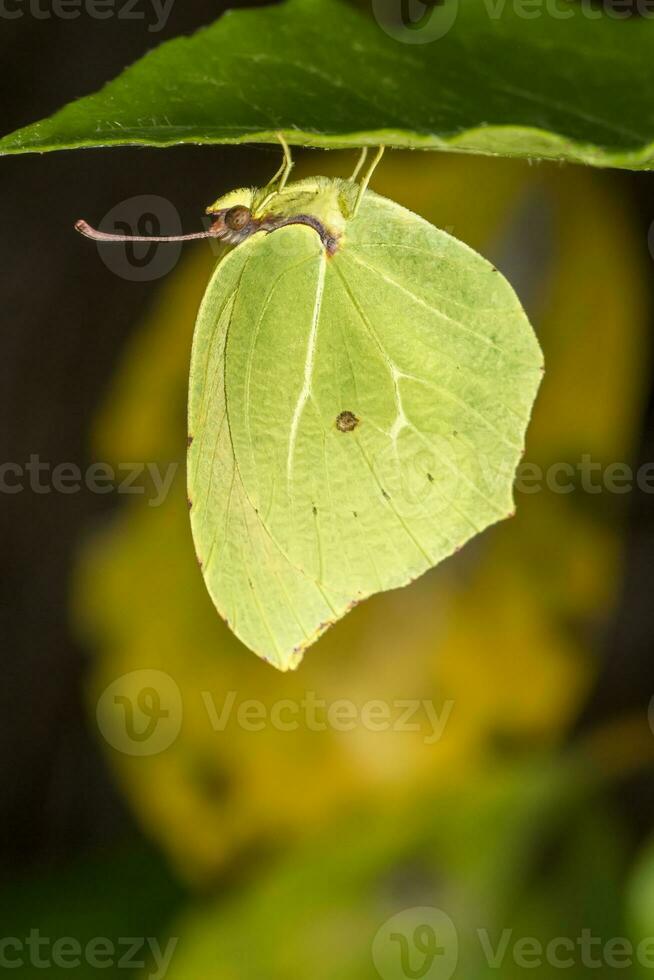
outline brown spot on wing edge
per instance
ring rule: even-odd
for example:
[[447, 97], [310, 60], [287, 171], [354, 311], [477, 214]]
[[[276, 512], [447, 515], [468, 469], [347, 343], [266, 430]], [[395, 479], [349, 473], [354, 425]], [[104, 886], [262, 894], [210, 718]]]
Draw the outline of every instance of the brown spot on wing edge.
[[[338, 623], [342, 617], [340, 615], [337, 619], [322, 621], [309, 639], [297, 645], [293, 649], [294, 655], [304, 655], [308, 648], [314, 643], [329, 629]], [[344, 611], [344, 615], [352, 611], [362, 600], [361, 593], [358, 598], [352, 599], [347, 605]]]

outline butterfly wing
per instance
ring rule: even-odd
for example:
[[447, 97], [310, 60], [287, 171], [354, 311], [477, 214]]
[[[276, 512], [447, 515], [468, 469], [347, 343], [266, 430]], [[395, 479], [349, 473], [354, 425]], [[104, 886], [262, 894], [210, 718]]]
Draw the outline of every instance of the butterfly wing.
[[[208, 339], [196, 340], [192, 386], [207, 405], [220, 404], [211, 428], [222, 418], [230, 439], [213, 451], [203, 446], [204, 534], [225, 550], [204, 574], [215, 601], [229, 580], [239, 636], [260, 653], [263, 648], [242, 626], [262, 603], [276, 622], [282, 614], [277, 581], [293, 581], [295, 625], [307, 630], [300, 640], [286, 625], [278, 638], [282, 659], [293, 654], [287, 645], [290, 636], [296, 649], [313, 641], [326, 621], [335, 621], [353, 603], [375, 592], [403, 585], [448, 556], [476, 533], [513, 512], [512, 482], [523, 448], [525, 430], [542, 371], [541, 352], [524, 313], [509, 284], [486, 261], [458, 241], [394, 203], [369, 193], [335, 256], [328, 257], [312, 229], [294, 225], [241, 246], [215, 280], [218, 291], [197, 326], [204, 336], [218, 317], [225, 346], [202, 358]], [[225, 518], [220, 501], [235, 492], [241, 517]], [[257, 565], [257, 578], [244, 579], [243, 565]], [[203, 416], [196, 413], [191, 425], [204, 429]], [[200, 363], [214, 365], [202, 381]], [[226, 451], [231, 455], [231, 470], [222, 461]]]
[[[225, 377], [228, 361], [226, 346], [229, 332], [247, 312], [242, 309], [242, 275], [263, 242], [259, 235], [230, 253], [219, 265], [209, 285], [198, 316], [194, 337], [189, 390], [189, 412], [188, 489], [192, 528], [197, 557], [209, 592], [221, 615], [244, 643], [282, 670], [294, 667], [301, 658], [303, 648], [347, 611], [349, 598], [334, 594], [290, 564], [267, 529], [260, 511], [253, 503], [244, 486], [232, 443], [232, 415], [228, 412]], [[275, 383], [275, 370], [270, 364], [270, 382]]]

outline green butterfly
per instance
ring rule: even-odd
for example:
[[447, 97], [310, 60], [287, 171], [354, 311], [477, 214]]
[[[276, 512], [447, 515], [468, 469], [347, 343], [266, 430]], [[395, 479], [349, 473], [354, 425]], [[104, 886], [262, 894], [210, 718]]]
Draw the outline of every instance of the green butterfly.
[[[374, 593], [406, 585], [491, 524], [514, 513], [512, 483], [523, 451], [525, 431], [543, 370], [541, 350], [520, 303], [507, 281], [480, 255], [415, 214], [367, 189], [381, 151], [360, 181], [366, 150], [350, 180], [314, 177], [289, 184], [292, 160], [284, 142], [284, 164], [266, 188], [234, 190], [206, 209], [213, 219], [210, 231], [181, 238], [215, 237], [230, 246], [216, 267], [199, 311], [193, 342], [189, 388], [188, 491], [192, 531], [204, 581], [217, 608], [241, 641], [281, 670], [296, 668], [306, 648], [357, 603]], [[77, 229], [100, 240], [111, 239], [80, 222]]]

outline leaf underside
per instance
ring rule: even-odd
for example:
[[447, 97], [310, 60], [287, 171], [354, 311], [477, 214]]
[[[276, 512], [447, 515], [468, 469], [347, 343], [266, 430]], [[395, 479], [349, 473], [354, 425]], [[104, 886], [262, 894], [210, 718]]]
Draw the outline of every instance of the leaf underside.
[[220, 263], [208, 289], [196, 324], [190, 377], [188, 483], [192, 525], [198, 558], [213, 602], [239, 637], [260, 655], [284, 670], [297, 664], [307, 646], [358, 602], [374, 593], [404, 585], [460, 548], [469, 538], [513, 512], [512, 483], [542, 369], [541, 351], [515, 294], [497, 270], [469, 248], [398, 205], [369, 192], [337, 255], [328, 258], [315, 231], [298, 225], [248, 239]]
[[[523, 16], [522, 4], [488, 0], [472, 3], [450, 0], [432, 10], [422, 32], [401, 29], [402, 41], [384, 31], [386, 0], [375, 0], [378, 21], [338, 0], [290, 0], [278, 6], [229, 12], [208, 28], [161, 45], [96, 94], [72, 103], [51, 117], [0, 139], [0, 154], [132, 144], [163, 147], [183, 143], [273, 142], [280, 130], [293, 144], [337, 148], [374, 144], [568, 160], [595, 165], [647, 169], [654, 165], [654, 88], [650, 83], [654, 54], [654, 28], [650, 16], [620, 20], [585, 3], [552, 0]], [[430, 37], [430, 30], [437, 36], [431, 43], [402, 43], [408, 38]]]

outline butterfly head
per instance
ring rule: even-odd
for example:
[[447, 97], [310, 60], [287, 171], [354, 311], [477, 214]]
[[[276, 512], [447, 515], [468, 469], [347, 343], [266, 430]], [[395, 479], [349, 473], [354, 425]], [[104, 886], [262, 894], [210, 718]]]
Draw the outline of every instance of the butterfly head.
[[252, 208], [254, 193], [252, 189], [245, 188], [233, 191], [220, 198], [207, 208], [205, 212], [214, 218], [211, 228], [212, 236], [233, 245], [239, 244], [257, 230], [258, 225], [254, 217]]

